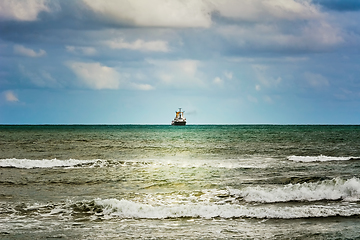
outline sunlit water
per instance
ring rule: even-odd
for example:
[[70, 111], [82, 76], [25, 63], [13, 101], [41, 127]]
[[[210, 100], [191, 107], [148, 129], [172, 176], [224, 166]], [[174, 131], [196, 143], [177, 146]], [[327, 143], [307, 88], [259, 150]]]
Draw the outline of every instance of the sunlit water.
[[139, 239], [305, 239], [352, 239], [360, 237], [360, 126], [273, 126], [269, 125], [237, 126], [124, 126], [0, 126], [0, 239], [42, 239], [51, 238], [74, 239]]

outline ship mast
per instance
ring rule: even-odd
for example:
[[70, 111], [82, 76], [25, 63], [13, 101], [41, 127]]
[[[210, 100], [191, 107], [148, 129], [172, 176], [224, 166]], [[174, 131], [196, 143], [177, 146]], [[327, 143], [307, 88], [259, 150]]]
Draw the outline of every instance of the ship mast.
[[181, 108], [179, 108], [179, 112], [178, 110], [177, 115], [180, 117], [178, 118], [183, 118], [184, 113], [183, 115], [184, 112], [181, 111]]

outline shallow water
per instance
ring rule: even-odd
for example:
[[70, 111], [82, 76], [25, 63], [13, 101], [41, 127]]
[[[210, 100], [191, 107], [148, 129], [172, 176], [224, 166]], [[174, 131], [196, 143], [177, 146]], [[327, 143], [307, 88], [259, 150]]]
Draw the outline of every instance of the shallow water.
[[224, 239], [235, 238], [258, 239], [351, 239], [359, 237], [360, 191], [360, 126], [278, 126], [266, 125], [238, 126], [234, 125], [216, 126], [145, 126], [132, 125], [101, 126], [0, 126], [0, 237], [6, 239], [52, 238], [79, 239], [137, 238], [154, 239]]

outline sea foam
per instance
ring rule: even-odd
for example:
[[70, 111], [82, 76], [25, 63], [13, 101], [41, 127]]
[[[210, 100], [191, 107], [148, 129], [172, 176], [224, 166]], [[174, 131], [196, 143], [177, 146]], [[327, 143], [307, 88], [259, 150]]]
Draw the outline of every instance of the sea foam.
[[319, 206], [309, 205], [292, 207], [274, 206], [249, 206], [229, 204], [220, 205], [210, 204], [188, 204], [167, 206], [154, 206], [147, 204], [139, 203], [127, 200], [109, 199], [98, 199], [94, 201], [96, 205], [102, 208], [102, 215], [106, 218], [111, 218], [115, 217], [124, 218], [162, 219], [169, 218], [216, 218], [266, 218], [287, 219], [298, 218], [319, 217], [342, 216], [352, 216], [360, 214], [360, 209], [347, 206]]
[[133, 167], [151, 167], [155, 168], [164, 167], [196, 168], [226, 168], [230, 169], [239, 168], [266, 168], [273, 159], [267, 158], [236, 159], [224, 160], [204, 160], [164, 159], [142, 159], [138, 160], [134, 159], [122, 160], [105, 160], [103, 159], [89, 160], [67, 159], [69, 160], [49, 159], [38, 160], [10, 158], [8, 159], [0, 159], [0, 167], [8, 167], [28, 169], [35, 168], [53, 168], [62, 167], [66, 168], [73, 167], [112, 167], [116, 166]]
[[17, 159], [13, 158], [11, 159], [0, 159], [0, 167], [6, 167], [21, 168], [25, 169], [40, 168], [44, 168], [65, 167], [73, 167], [91, 164], [93, 164], [99, 161], [100, 160], [80, 160], [70, 159], [66, 160], [50, 159], [37, 160], [23, 159]]
[[[2, 208], [3, 212], [15, 216], [20, 216], [30, 211], [45, 217], [57, 217], [69, 220], [69, 218], [77, 218], [77, 216], [85, 217], [90, 220], [109, 219], [115, 218], [126, 219], [147, 219], [190, 218], [201, 218], [205, 219], [220, 218], [224, 219], [235, 218], [277, 219], [290, 219], [307, 218], [330, 217], [347, 217], [360, 215], [360, 208], [352, 204], [311, 205], [287, 206], [274, 204], [270, 205], [232, 204], [198, 203], [174, 204], [167, 205], [155, 204], [147, 204], [125, 199], [120, 199], [110, 198], [108, 199], [97, 199], [90, 201], [82, 201], [74, 203], [69, 202], [56, 204], [27, 206], [17, 206]], [[86, 213], [80, 215], [77, 213]]]
[[287, 158], [287, 159], [295, 162], [318, 162], [337, 161], [342, 161], [355, 160], [360, 158], [352, 157], [337, 157], [321, 155], [317, 156], [297, 156], [293, 155], [288, 157]]
[[278, 202], [301, 201], [311, 201], [332, 200], [355, 201], [360, 201], [360, 180], [356, 177], [346, 180], [339, 178], [335, 178], [331, 180], [325, 180], [320, 182], [296, 184], [289, 184], [284, 186], [268, 187], [249, 187], [241, 190], [235, 189], [230, 189], [230, 195], [238, 196], [247, 202], [252, 202], [271, 203]]

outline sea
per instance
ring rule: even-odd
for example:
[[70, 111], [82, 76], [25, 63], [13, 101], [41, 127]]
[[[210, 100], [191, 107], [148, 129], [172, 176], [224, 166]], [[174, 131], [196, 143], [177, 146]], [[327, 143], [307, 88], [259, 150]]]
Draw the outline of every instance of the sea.
[[360, 126], [342, 125], [190, 125], [184, 126], [150, 125], [0, 125], [0, 239], [360, 239]]

